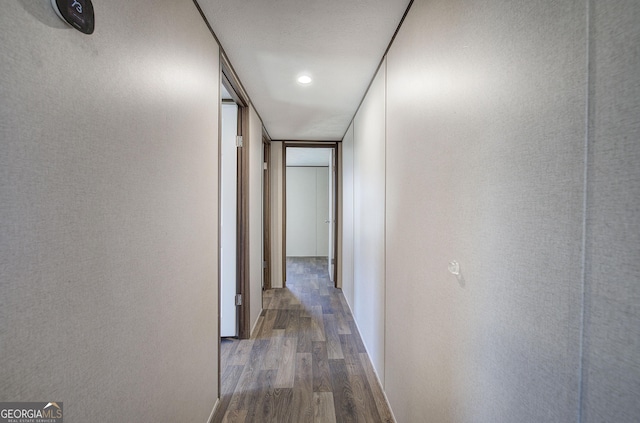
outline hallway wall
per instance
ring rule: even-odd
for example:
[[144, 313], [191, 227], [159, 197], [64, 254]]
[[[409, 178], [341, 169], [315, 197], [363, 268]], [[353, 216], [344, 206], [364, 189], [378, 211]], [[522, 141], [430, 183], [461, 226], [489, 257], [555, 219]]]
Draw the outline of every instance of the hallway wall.
[[283, 288], [286, 274], [286, 270], [283, 265], [283, 235], [284, 231], [283, 224], [283, 206], [284, 200], [283, 195], [284, 191], [283, 186], [283, 174], [286, 168], [283, 161], [283, 142], [275, 141], [271, 141], [270, 155], [271, 155], [270, 181], [271, 207], [271, 213], [270, 217], [271, 221], [271, 280], [272, 288]]
[[66, 422], [95, 422], [106, 416], [108, 421], [207, 421], [217, 398], [218, 152], [219, 48], [191, 0], [130, 1], [96, 2], [96, 31], [90, 37], [69, 28], [56, 16], [48, 1], [5, 1], [0, 18], [0, 93], [0, 174], [0, 399], [4, 401], [63, 401]]
[[353, 312], [354, 304], [354, 130], [352, 121], [341, 143], [342, 153], [342, 210], [340, 222], [342, 226], [341, 251], [341, 283], [344, 296]]
[[383, 63], [372, 83], [367, 95], [354, 119], [353, 173], [354, 213], [353, 221], [354, 227], [353, 257], [354, 287], [353, 313], [369, 355], [381, 381], [384, 381], [384, 335], [385, 292], [385, 66]]
[[[586, 2], [572, 2], [428, 1], [415, 1], [386, 59], [386, 195], [376, 201], [385, 208], [386, 254], [384, 329], [376, 329], [384, 341], [384, 365], [376, 364], [377, 373], [384, 372], [384, 387], [398, 422], [499, 422], [636, 421], [640, 415], [637, 399], [640, 395], [640, 309], [639, 222], [640, 196], [638, 104], [640, 81], [640, 35], [632, 17], [640, 14], [640, 5], [627, 1], [588, 8]], [[353, 161], [348, 155], [352, 137], [349, 131], [343, 142], [345, 175], [357, 171], [368, 152], [355, 148]], [[343, 285], [356, 292], [369, 289], [370, 278], [360, 280], [354, 252], [354, 276], [343, 273]], [[458, 278], [446, 270], [450, 260], [459, 261], [462, 273]], [[373, 85], [363, 104], [380, 95]], [[354, 221], [354, 240], [362, 232]], [[379, 121], [366, 124], [368, 130], [379, 127]], [[363, 265], [378, 266], [371, 258]], [[350, 201], [346, 187], [344, 205]], [[352, 139], [358, 139], [358, 125]]]
[[[586, 58], [586, 8], [579, 1], [526, 3], [416, 1], [388, 55], [387, 194], [387, 335], [386, 390], [399, 422], [417, 421], [426, 414], [438, 422], [574, 422], [579, 405], [580, 334], [582, 289], [581, 258], [583, 218]], [[461, 264], [462, 279], [458, 280], [446, 268], [451, 259]], [[404, 333], [415, 321], [413, 336], [391, 338], [393, 334]]]
[[640, 422], [640, 308], [640, 66], [640, 3], [633, 0], [622, 0], [614, 3], [594, 2], [591, 16], [590, 73], [589, 94], [591, 99], [589, 111], [590, 125], [588, 161], [585, 316], [584, 365], [583, 371], [584, 389], [583, 421], [587, 423], [607, 421], [616, 422]]
[[263, 220], [262, 216], [263, 162], [262, 123], [254, 107], [250, 105], [249, 114], [249, 211], [250, 253], [250, 329], [253, 329], [262, 310], [263, 256]]

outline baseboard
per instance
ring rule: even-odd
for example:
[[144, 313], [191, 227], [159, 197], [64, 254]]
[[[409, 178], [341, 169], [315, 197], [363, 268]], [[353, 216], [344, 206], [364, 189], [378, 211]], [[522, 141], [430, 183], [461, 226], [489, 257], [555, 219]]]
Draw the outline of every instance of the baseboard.
[[[256, 329], [258, 325], [258, 322], [260, 322], [260, 316], [261, 316], [264, 309], [262, 307], [258, 315], [258, 317], [254, 323], [250, 331], [250, 336], [248, 337], [253, 338], [254, 336], [254, 332]], [[261, 300], [262, 302], [262, 297]]]
[[391, 406], [385, 390], [383, 384], [382, 384], [377, 370], [373, 364], [370, 359], [371, 356], [368, 350], [368, 348], [361, 335], [361, 331], [356, 320], [353, 310], [346, 297], [344, 297], [347, 305], [352, 316], [353, 316], [353, 320], [363, 345], [366, 351], [367, 355], [375, 376], [377, 382], [380, 387], [386, 403], [391, 413], [394, 422], [398, 422]]
[[220, 404], [220, 398], [217, 398], [212, 411], [207, 421], [207, 423], [212, 423], [213, 421], [214, 416]]

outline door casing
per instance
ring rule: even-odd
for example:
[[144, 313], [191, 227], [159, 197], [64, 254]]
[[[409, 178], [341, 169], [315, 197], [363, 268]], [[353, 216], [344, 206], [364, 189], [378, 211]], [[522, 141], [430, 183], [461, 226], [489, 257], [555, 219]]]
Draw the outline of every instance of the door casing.
[[336, 287], [339, 287], [339, 284], [337, 272], [339, 260], [337, 253], [338, 249], [338, 228], [339, 218], [338, 214], [339, 206], [338, 201], [339, 173], [337, 167], [339, 150], [338, 147], [339, 142], [323, 141], [284, 141], [282, 150], [283, 158], [282, 162], [283, 168], [283, 181], [282, 226], [283, 230], [282, 239], [282, 251], [283, 287], [286, 287], [286, 220], [287, 222], [286, 209], [287, 202], [286, 195], [286, 154], [287, 148], [320, 148], [333, 149], [334, 153], [331, 155], [335, 157], [333, 164], [332, 187], [330, 187], [331, 193], [333, 199], [332, 210], [334, 219], [333, 226], [333, 244], [331, 250], [334, 257], [329, 257], [330, 262], [333, 258], [333, 268], [330, 277]]

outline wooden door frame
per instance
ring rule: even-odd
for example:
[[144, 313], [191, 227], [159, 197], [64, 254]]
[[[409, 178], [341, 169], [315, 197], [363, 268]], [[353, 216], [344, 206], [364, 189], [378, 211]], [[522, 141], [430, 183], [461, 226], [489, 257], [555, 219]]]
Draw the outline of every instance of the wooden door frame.
[[238, 338], [247, 340], [250, 336], [250, 299], [249, 270], [250, 260], [249, 233], [249, 143], [247, 137], [249, 130], [249, 107], [239, 107], [238, 126], [238, 136], [243, 136], [243, 145], [238, 148], [237, 191], [238, 206], [237, 211], [237, 257], [237, 292], [241, 297], [238, 315]]
[[271, 165], [270, 153], [271, 143], [267, 134], [263, 132], [262, 144], [263, 148], [263, 188], [262, 197], [263, 209], [262, 207], [263, 221], [263, 291], [271, 288], [271, 200], [270, 179]]
[[286, 153], [288, 147], [297, 148], [326, 148], [335, 150], [335, 157], [333, 183], [333, 187], [330, 187], [334, 198], [333, 205], [335, 222], [334, 226], [333, 249], [334, 258], [333, 275], [334, 287], [339, 288], [337, 273], [338, 265], [340, 259], [337, 253], [338, 249], [338, 226], [340, 221], [338, 203], [339, 171], [338, 173], [339, 154], [338, 141], [283, 141], [282, 156], [283, 175], [282, 178], [283, 182], [282, 225], [283, 230], [282, 235], [282, 252], [283, 288], [286, 287], [286, 274], [287, 270], [286, 259], [286, 229], [287, 215], [286, 210], [287, 206], [286, 191], [287, 168]]
[[220, 56], [221, 70], [221, 82], [227, 89], [238, 107], [237, 135], [243, 137], [243, 146], [238, 148], [237, 165], [236, 250], [236, 293], [240, 295], [242, 300], [238, 308], [237, 320], [238, 338], [245, 339], [250, 338], [250, 297], [249, 274], [250, 255], [249, 242], [249, 185], [249, 144], [248, 140], [249, 128], [249, 105], [246, 94], [230, 64], [223, 51]]

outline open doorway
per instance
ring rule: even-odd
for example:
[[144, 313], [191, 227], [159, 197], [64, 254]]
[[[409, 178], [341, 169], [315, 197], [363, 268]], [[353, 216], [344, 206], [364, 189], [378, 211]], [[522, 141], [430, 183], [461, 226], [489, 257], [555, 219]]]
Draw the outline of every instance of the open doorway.
[[[217, 335], [219, 349], [218, 386], [221, 400], [226, 394], [222, 371], [228, 368], [231, 356], [230, 351], [250, 337], [252, 304], [261, 304], [253, 297], [262, 295], [260, 286], [251, 285], [250, 273], [252, 268], [259, 269], [255, 262], [259, 255], [252, 251], [260, 241], [260, 234], [255, 230], [262, 225], [256, 223], [256, 217], [260, 212], [260, 199], [255, 194], [261, 190], [259, 178], [254, 177], [259, 174], [261, 144], [251, 147], [251, 141], [257, 139], [255, 128], [257, 120], [251, 118], [255, 113], [252, 109], [245, 91], [232, 70], [225, 55], [221, 54], [219, 133], [219, 256], [219, 331]], [[250, 195], [253, 200], [250, 208]], [[253, 241], [250, 245], [250, 236]]]
[[337, 227], [336, 198], [337, 187], [336, 168], [336, 143], [316, 144], [294, 144], [286, 143], [284, 151], [285, 171], [284, 175], [285, 195], [285, 209], [284, 263], [285, 274], [289, 272], [289, 267], [298, 263], [306, 263], [308, 258], [314, 258], [316, 263], [326, 263], [327, 272], [332, 282], [336, 283], [336, 231]]
[[248, 133], [248, 104], [232, 77], [226, 75], [233, 75], [222, 60], [220, 123], [220, 231], [220, 319], [221, 337], [235, 337], [243, 339], [249, 337], [249, 302], [248, 267], [249, 263], [248, 222], [248, 154], [243, 147], [243, 134]]
[[248, 113], [248, 104], [228, 65], [225, 57], [221, 55], [220, 104], [219, 175], [219, 315], [218, 359], [219, 361], [218, 388], [222, 397], [222, 370], [226, 366], [225, 353], [232, 345], [249, 336], [248, 322], [249, 302], [242, 299], [248, 297], [249, 288], [247, 279], [248, 255], [247, 191], [248, 187], [247, 163], [247, 155], [243, 148], [243, 134], [247, 133]]
[[222, 99], [221, 112], [220, 167], [220, 320], [220, 337], [225, 338], [238, 336], [239, 306], [237, 299], [238, 292], [237, 253], [237, 215], [238, 211], [237, 184], [238, 157], [237, 146], [239, 111], [239, 107], [229, 92], [230, 88], [225, 87], [224, 82], [221, 86]]

